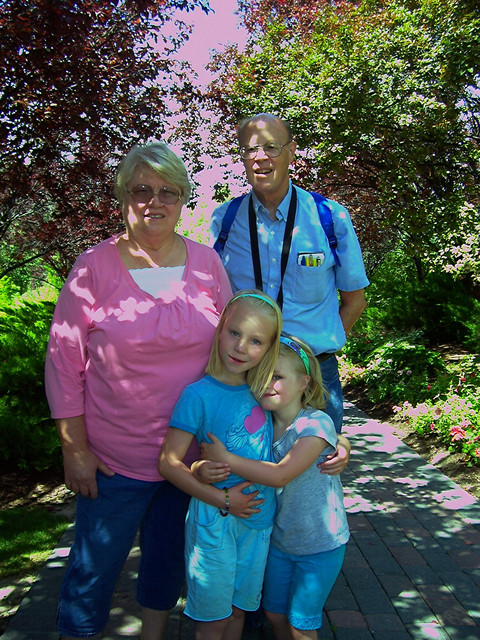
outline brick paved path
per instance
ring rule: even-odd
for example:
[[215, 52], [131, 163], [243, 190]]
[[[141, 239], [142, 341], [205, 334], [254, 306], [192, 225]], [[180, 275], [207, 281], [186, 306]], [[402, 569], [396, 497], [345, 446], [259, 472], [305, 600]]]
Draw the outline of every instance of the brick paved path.
[[[323, 640], [480, 640], [480, 504], [394, 436], [390, 427], [374, 421], [351, 405], [347, 405], [345, 433], [351, 438], [353, 448], [351, 464], [342, 476], [351, 532], [343, 570], [327, 602], [323, 628], [317, 636]], [[56, 598], [73, 532], [71, 528], [61, 540], [59, 546], [42, 571], [3, 635], [1, 640], [57, 640], [54, 625]], [[134, 599], [135, 574], [139, 548], [134, 548], [126, 564], [117, 588], [109, 624], [102, 636], [105, 640], [139, 637], [139, 611]], [[181, 600], [170, 617], [167, 640], [193, 640], [192, 624], [181, 614]], [[244, 639], [272, 639], [269, 628], [259, 632], [245, 632]]]

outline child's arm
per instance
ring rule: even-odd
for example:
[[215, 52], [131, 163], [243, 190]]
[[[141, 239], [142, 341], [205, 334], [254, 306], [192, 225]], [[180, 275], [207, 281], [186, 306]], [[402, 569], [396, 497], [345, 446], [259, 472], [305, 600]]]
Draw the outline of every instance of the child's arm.
[[[182, 462], [193, 438], [193, 434], [182, 430], [170, 427], [167, 432], [162, 448], [158, 465], [159, 473], [173, 484], [190, 495], [198, 499], [222, 510], [226, 508], [226, 497], [224, 491], [211, 485], [203, 483], [196, 479], [192, 471]], [[230, 505], [229, 512], [238, 517], [247, 518], [259, 511], [257, 507], [265, 501], [256, 499], [258, 491], [243, 495], [242, 490], [252, 484], [251, 482], [244, 482], [229, 488]]]
[[212, 434], [208, 433], [212, 443], [201, 442], [202, 455], [210, 460], [227, 462], [232, 472], [247, 478], [253, 482], [274, 487], [282, 487], [302, 473], [312, 464], [329, 444], [325, 439], [314, 436], [306, 436], [298, 439], [282, 460], [277, 463], [249, 459], [238, 456], [227, 450], [221, 441]]
[[222, 462], [215, 462], [207, 460], [195, 460], [191, 466], [191, 471], [198, 480], [202, 482], [211, 484], [223, 481], [230, 475], [230, 470], [227, 464]]
[[345, 469], [349, 462], [350, 457], [351, 445], [348, 439], [341, 435], [338, 435], [338, 442], [336, 452], [327, 456], [327, 460], [319, 465], [318, 466], [322, 473], [330, 475], [336, 475], [341, 473]]

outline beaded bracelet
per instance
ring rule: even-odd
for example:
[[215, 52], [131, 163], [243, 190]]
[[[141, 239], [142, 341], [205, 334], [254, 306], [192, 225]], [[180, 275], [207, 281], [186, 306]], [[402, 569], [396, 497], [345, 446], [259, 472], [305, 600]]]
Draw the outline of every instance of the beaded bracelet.
[[223, 489], [225, 493], [226, 502], [225, 511], [223, 511], [220, 507], [219, 510], [220, 514], [223, 518], [229, 515], [230, 502], [229, 495], [229, 491], [227, 487], [223, 487]]

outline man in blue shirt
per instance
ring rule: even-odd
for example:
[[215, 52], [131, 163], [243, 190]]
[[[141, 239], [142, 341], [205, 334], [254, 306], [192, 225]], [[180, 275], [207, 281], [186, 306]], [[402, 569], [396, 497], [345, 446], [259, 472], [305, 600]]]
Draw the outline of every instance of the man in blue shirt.
[[[259, 114], [240, 122], [238, 129], [238, 139], [247, 179], [252, 187], [251, 196], [243, 199], [232, 225], [223, 252], [222, 259], [234, 290], [260, 288], [282, 304], [285, 331], [302, 339], [309, 344], [320, 362], [324, 383], [330, 393], [330, 400], [326, 410], [332, 418], [339, 434], [343, 419], [343, 398], [335, 353], [345, 345], [346, 337], [366, 306], [364, 290], [368, 283], [359, 244], [347, 210], [334, 201], [330, 201], [340, 266], [336, 263], [320, 221], [315, 201], [309, 193], [293, 185], [289, 177], [289, 171], [297, 146], [288, 123], [271, 114]], [[213, 239], [217, 239], [228, 203], [224, 203], [213, 212], [211, 230]], [[288, 259], [282, 267], [282, 251]]]

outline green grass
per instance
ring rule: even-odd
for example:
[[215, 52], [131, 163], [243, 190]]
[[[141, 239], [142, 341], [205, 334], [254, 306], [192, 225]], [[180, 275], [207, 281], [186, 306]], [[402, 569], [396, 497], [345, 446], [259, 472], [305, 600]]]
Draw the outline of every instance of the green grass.
[[47, 508], [37, 507], [30, 508], [24, 507], [0, 511], [0, 580], [12, 576], [19, 576], [39, 569], [49, 557], [58, 540], [69, 524], [68, 520], [64, 517], [50, 512]]

